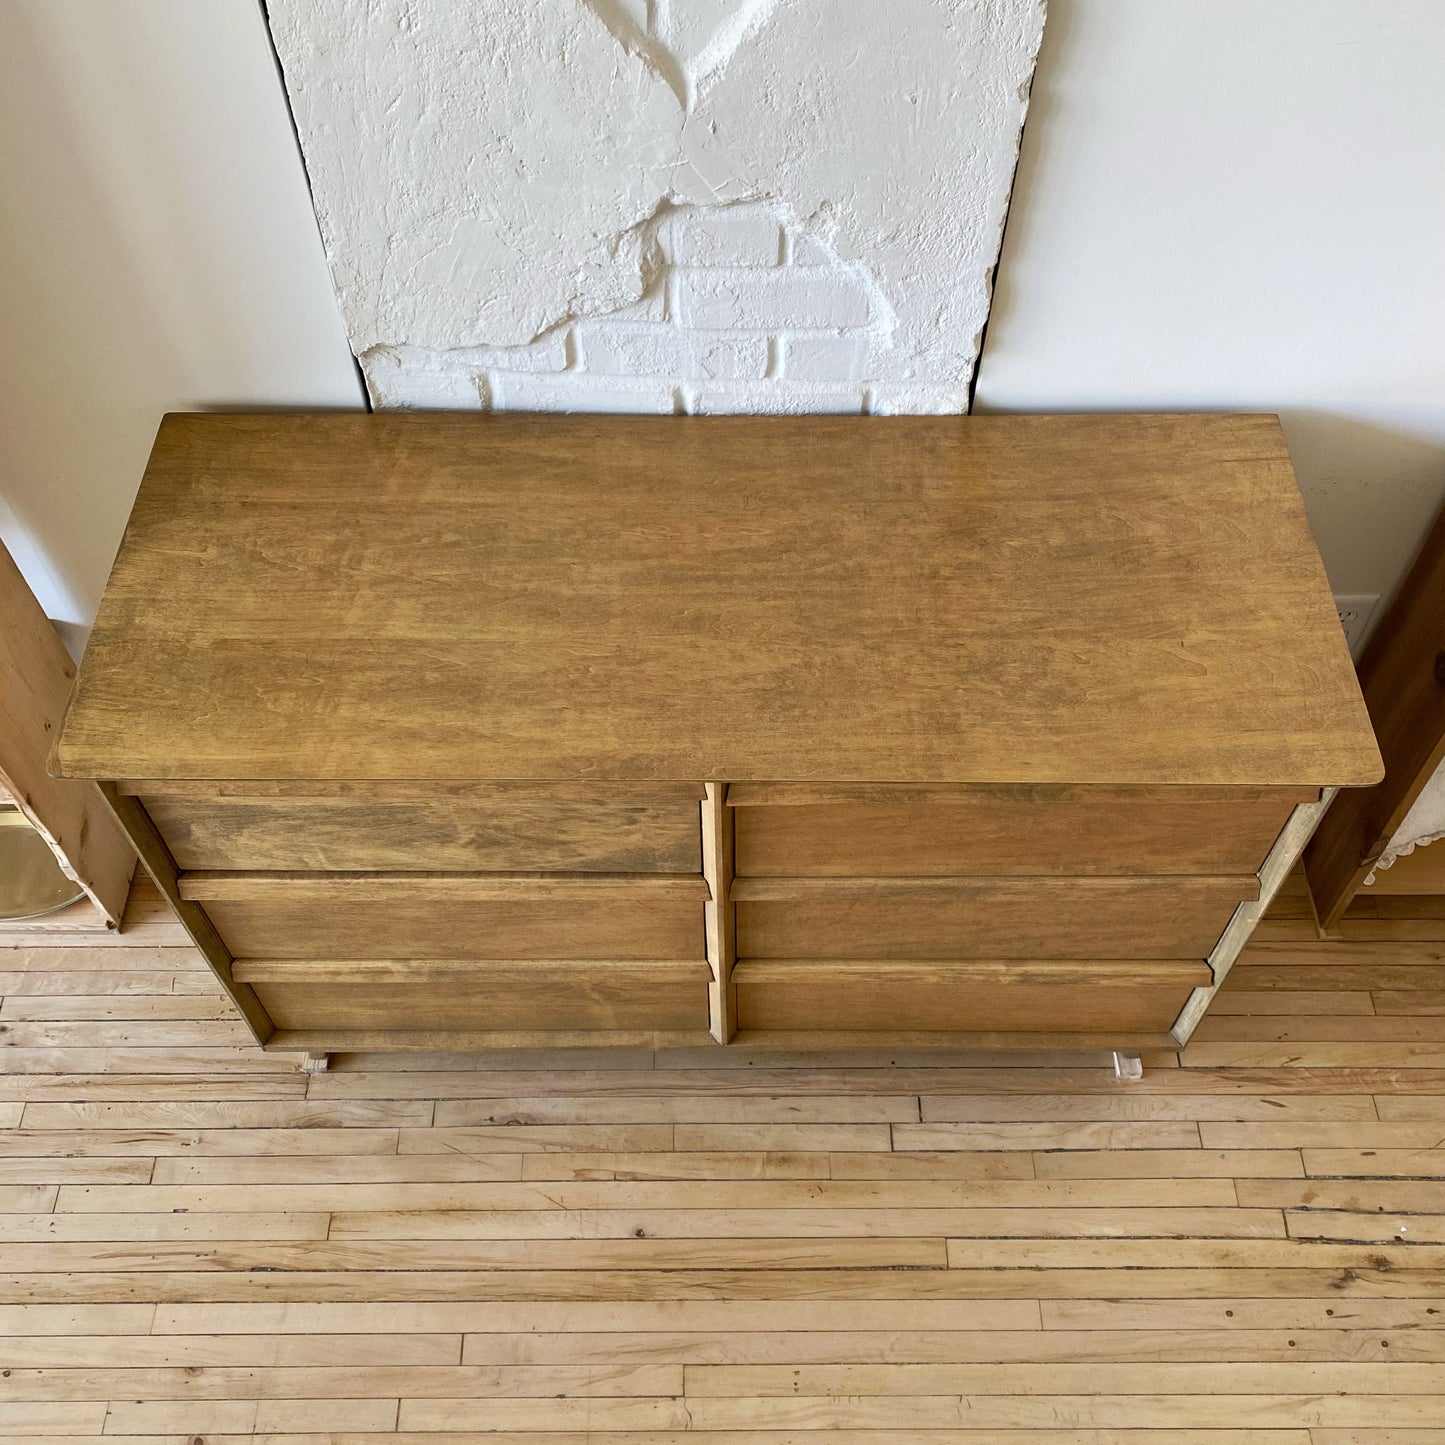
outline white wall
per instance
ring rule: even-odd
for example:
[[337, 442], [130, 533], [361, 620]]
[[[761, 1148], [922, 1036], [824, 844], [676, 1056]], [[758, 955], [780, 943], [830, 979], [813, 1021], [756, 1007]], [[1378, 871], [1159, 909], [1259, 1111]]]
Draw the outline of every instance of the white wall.
[[284, 99], [256, 0], [0, 0], [0, 529], [0, 534], [72, 648], [79, 644], [96, 607], [160, 417], [167, 410], [279, 405], [357, 407], [363, 399], [330, 284]]
[[1052, 0], [976, 397], [977, 410], [1240, 408], [1281, 412], [1334, 589], [1345, 593], [1391, 592], [1445, 490], [1445, 7], [1433, 0]]

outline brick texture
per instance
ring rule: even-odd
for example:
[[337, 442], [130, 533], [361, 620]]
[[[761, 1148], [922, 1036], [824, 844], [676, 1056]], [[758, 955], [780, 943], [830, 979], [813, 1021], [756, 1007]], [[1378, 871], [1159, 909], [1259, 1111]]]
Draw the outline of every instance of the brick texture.
[[891, 344], [895, 317], [868, 271], [841, 258], [825, 238], [802, 227], [780, 208], [762, 202], [672, 209], [651, 221], [644, 236], [646, 285], [640, 300], [620, 311], [566, 321], [526, 346], [436, 352], [380, 347], [366, 358], [368, 376], [378, 405], [403, 405], [402, 386], [415, 399], [418, 368], [425, 369], [428, 404], [448, 408], [690, 414], [930, 411], [960, 411], [960, 399], [944, 388], [877, 386], [869, 381], [870, 361]]

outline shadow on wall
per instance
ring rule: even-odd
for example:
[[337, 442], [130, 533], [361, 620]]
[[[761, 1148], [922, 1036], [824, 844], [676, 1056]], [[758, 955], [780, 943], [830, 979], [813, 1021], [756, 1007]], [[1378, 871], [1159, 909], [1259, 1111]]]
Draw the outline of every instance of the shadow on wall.
[[117, 6], [106, 0], [18, 0], [0, 7], [0, 251], [5, 280], [0, 290], [0, 433], [0, 535], [73, 654], [81, 649], [163, 412], [272, 405], [354, 407], [364, 403], [329, 283], [280, 82], [255, 0], [149, 0], [145, 6]]
[[[74, 653], [79, 648], [131, 498], [112, 494], [95, 467], [108, 439], [136, 463], [145, 453], [124, 440], [128, 427], [121, 392], [134, 384], [135, 372], [155, 369], [167, 347], [141, 258], [130, 243], [112, 186], [98, 169], [94, 136], [87, 136], [75, 108], [80, 90], [102, 106], [110, 100], [103, 61], [70, 44], [59, 18], [19, 5], [7, 8], [0, 32], [6, 117], [3, 159], [7, 196], [24, 199], [0, 212], [0, 258], [7, 279], [0, 293], [0, 346], [11, 353], [0, 398], [0, 424], [9, 442], [0, 458], [0, 528], [17, 564]], [[118, 134], [128, 125], [124, 95], [114, 122]]]
[[1380, 590], [1379, 577], [1395, 579], [1382, 594], [1382, 612], [1405, 573], [1438, 510], [1445, 504], [1445, 445], [1411, 430], [1405, 418], [1397, 426], [1304, 408], [1281, 407], [1280, 415], [1316, 535], [1329, 567], [1332, 586], [1338, 593], [1370, 593]]

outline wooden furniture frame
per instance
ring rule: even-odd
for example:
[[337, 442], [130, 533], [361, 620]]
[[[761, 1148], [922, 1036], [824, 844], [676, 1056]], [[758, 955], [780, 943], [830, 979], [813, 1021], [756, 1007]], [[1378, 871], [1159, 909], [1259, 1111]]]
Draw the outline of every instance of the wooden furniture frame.
[[62, 774], [96, 779], [148, 868], [262, 1043], [311, 1055], [374, 1048], [626, 1047], [1145, 1049], [1186, 1040], [1335, 788], [1374, 781], [1380, 764], [1276, 420], [1258, 417], [661, 419], [398, 415], [169, 417], [157, 441], [55, 757]]
[[1444, 510], [1435, 521], [1398, 594], [1369, 642], [1359, 668], [1360, 683], [1386, 767], [1383, 779], [1376, 786], [1343, 792], [1323, 820], [1305, 855], [1306, 873], [1321, 927], [1334, 928], [1445, 756], [1445, 514]]
[[7, 549], [0, 545], [0, 795], [16, 804], [49, 845], [66, 874], [84, 890], [85, 898], [53, 914], [9, 925], [0, 922], [0, 934], [12, 927], [28, 933], [92, 928], [113, 929], [119, 925], [136, 859], [123, 834], [115, 827], [94, 784], [52, 778], [45, 766], [71, 690], [76, 669], [50, 622], [24, 580]]

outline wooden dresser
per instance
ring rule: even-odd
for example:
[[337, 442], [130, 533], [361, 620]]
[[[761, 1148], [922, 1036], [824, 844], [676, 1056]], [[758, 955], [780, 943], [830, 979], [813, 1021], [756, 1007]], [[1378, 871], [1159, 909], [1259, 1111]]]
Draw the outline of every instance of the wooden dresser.
[[1378, 780], [1381, 765], [1277, 421], [1269, 416], [719, 419], [396, 414], [168, 417], [161, 428], [54, 756], [60, 775], [100, 780], [122, 826], [265, 1046], [313, 1052], [394, 1047], [630, 1046], [1143, 1048], [1186, 1038], [1334, 789]]

